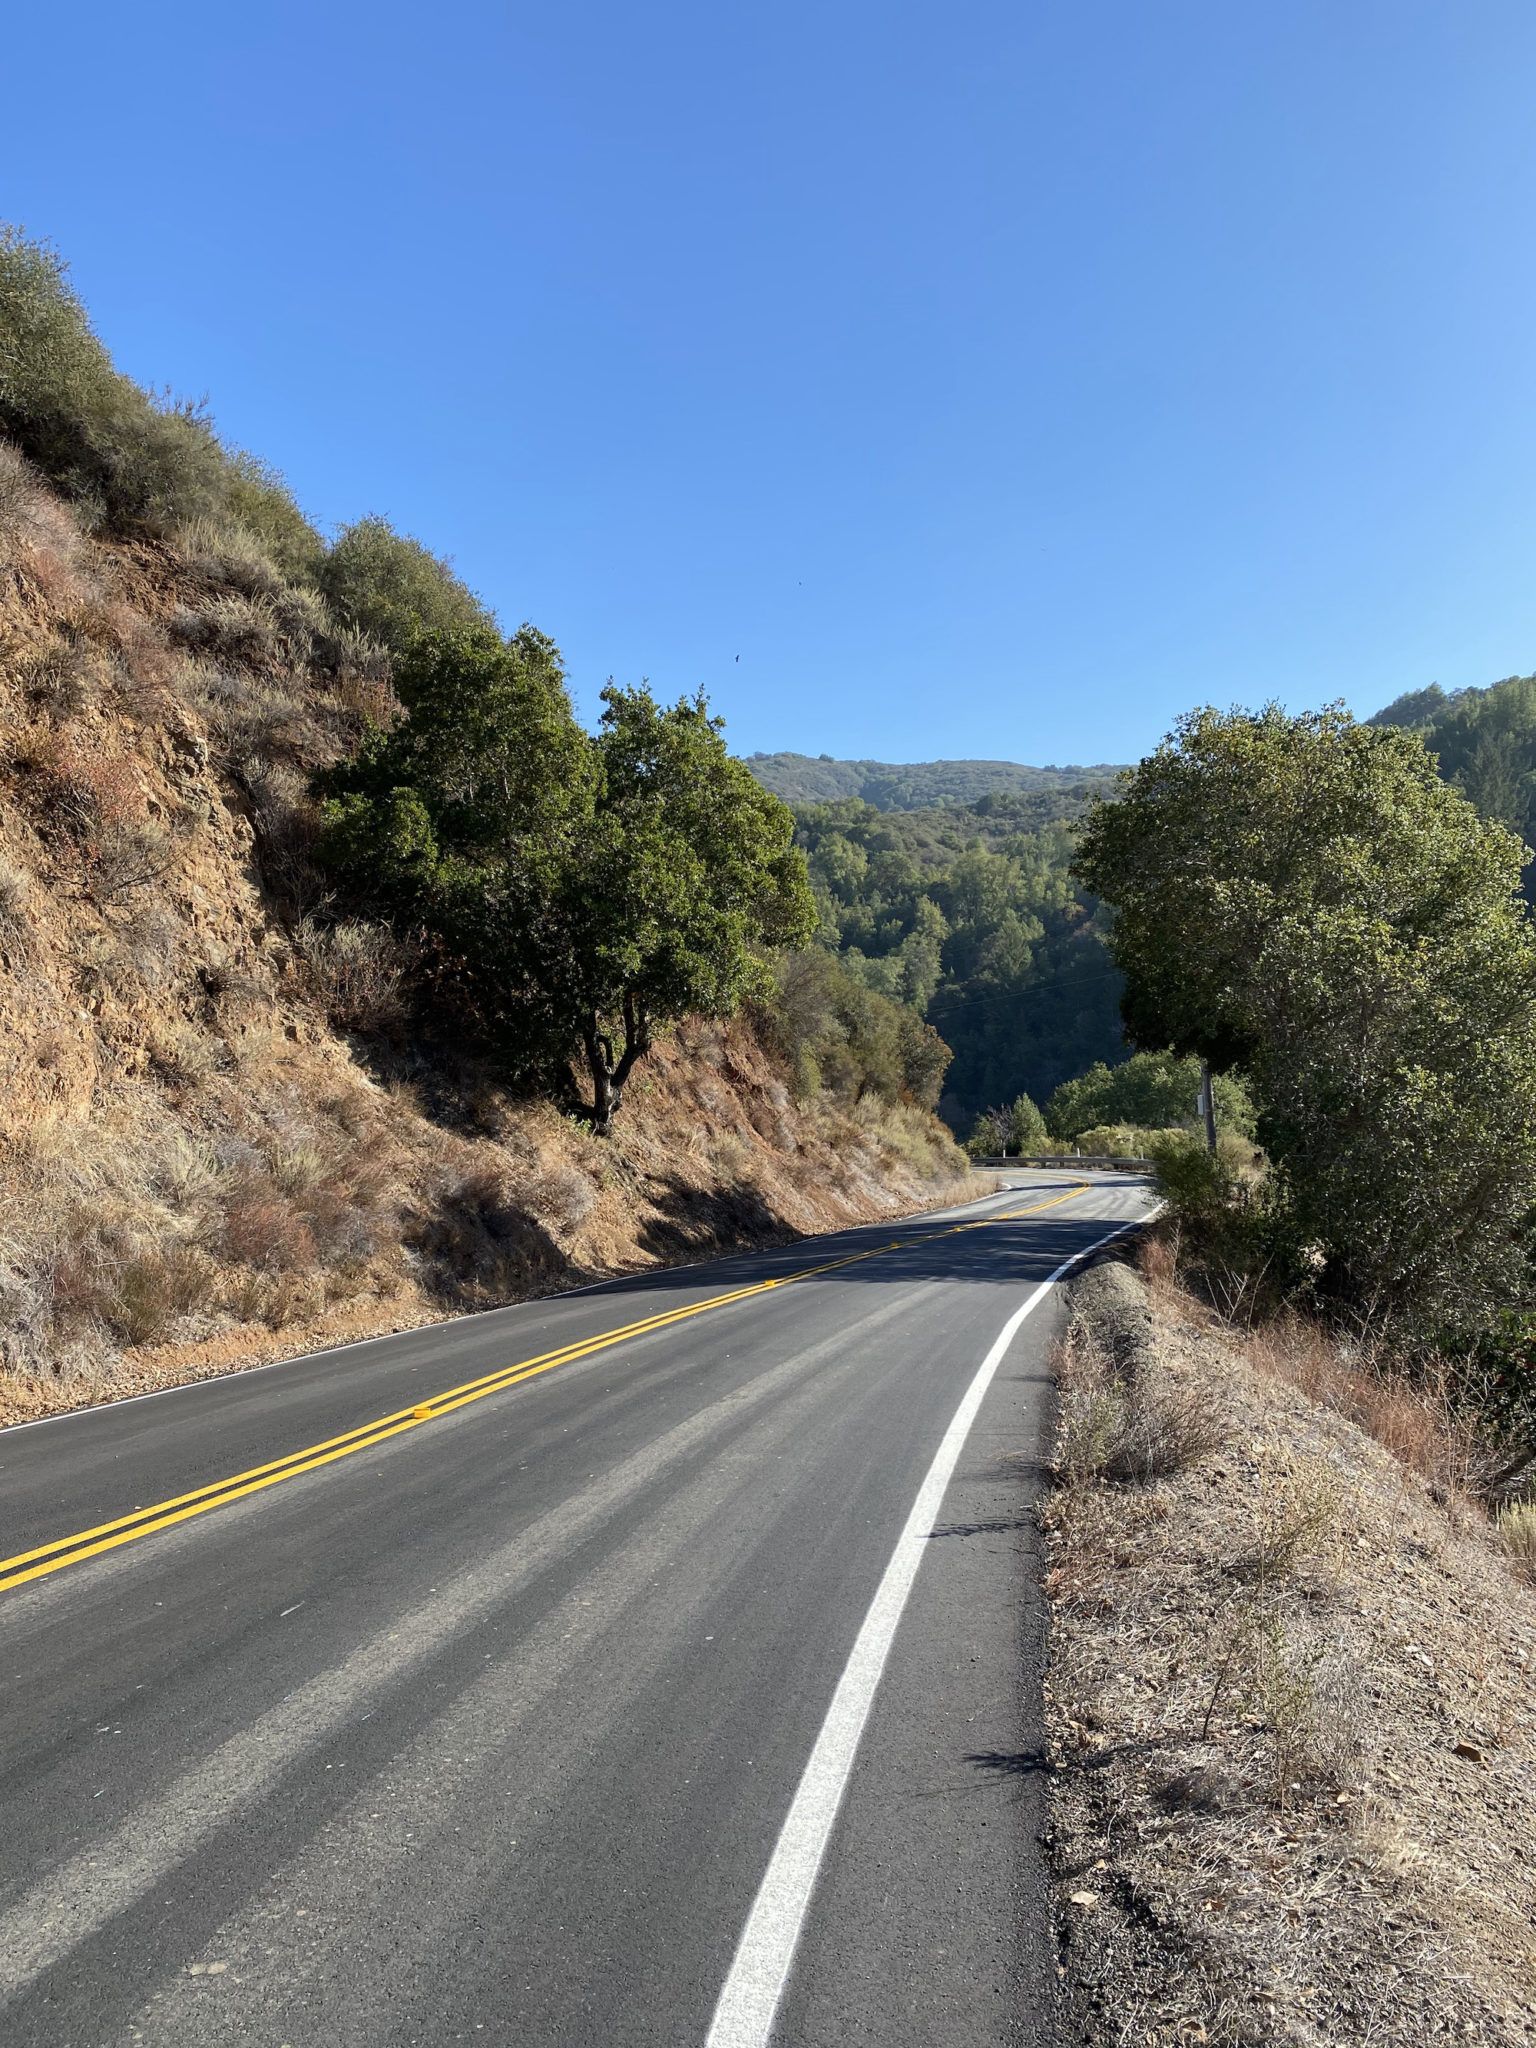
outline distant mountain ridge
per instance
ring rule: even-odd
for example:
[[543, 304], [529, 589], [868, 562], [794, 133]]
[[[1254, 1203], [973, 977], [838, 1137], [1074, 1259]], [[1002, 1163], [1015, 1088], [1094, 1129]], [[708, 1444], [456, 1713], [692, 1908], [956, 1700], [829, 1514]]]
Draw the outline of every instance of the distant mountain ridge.
[[879, 810], [898, 811], [968, 805], [989, 794], [1027, 794], [1089, 787], [1110, 781], [1120, 770], [1115, 764], [1036, 767], [1007, 761], [955, 760], [904, 763], [813, 757], [791, 752], [757, 753], [745, 757], [746, 764], [765, 787], [791, 804], [826, 803], [856, 798]]

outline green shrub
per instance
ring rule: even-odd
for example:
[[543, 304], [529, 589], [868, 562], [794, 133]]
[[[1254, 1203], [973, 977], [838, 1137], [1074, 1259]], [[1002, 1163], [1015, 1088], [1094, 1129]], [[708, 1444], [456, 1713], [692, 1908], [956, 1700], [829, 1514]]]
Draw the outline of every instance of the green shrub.
[[1230, 1169], [1219, 1153], [1212, 1156], [1201, 1139], [1184, 1132], [1160, 1132], [1152, 1138], [1149, 1151], [1163, 1196], [1180, 1221], [1209, 1225], [1227, 1211], [1234, 1197], [1235, 1183]]
[[259, 542], [273, 562], [290, 582], [316, 583], [326, 551], [322, 538], [300, 510], [279, 473], [257, 458], [239, 451], [229, 456], [226, 483], [228, 509], [234, 520]]
[[340, 622], [399, 654], [426, 633], [495, 630], [494, 616], [455, 574], [448, 562], [435, 556], [419, 542], [396, 532], [385, 519], [371, 515], [344, 528], [317, 568], [317, 582]]
[[1124, 1124], [1106, 1124], [1083, 1129], [1075, 1139], [1075, 1148], [1086, 1155], [1128, 1158], [1151, 1157], [1151, 1148], [1157, 1140], [1182, 1134]]
[[209, 519], [245, 523], [289, 574], [318, 557], [320, 543], [276, 475], [254, 459], [225, 450], [200, 406], [149, 392], [116, 369], [68, 281], [66, 266], [49, 244], [29, 239], [20, 229], [0, 223], [0, 429], [79, 506], [88, 523], [163, 534], [186, 522]]
[[[1082, 1135], [1094, 1126], [1127, 1125], [1145, 1130], [1195, 1126], [1198, 1115], [1196, 1101], [1200, 1085], [1200, 1063], [1196, 1057], [1179, 1058], [1170, 1052], [1140, 1052], [1113, 1067], [1098, 1061], [1085, 1073], [1055, 1089], [1046, 1107], [1046, 1120], [1052, 1135], [1090, 1150]], [[1256, 1113], [1242, 1083], [1229, 1074], [1213, 1076], [1218, 1127], [1253, 1137]]]
[[1039, 1108], [1027, 1093], [1020, 1093], [1008, 1107], [983, 1111], [976, 1119], [966, 1143], [966, 1150], [975, 1158], [1007, 1153], [1032, 1155], [1056, 1148], [1047, 1136], [1045, 1120]]
[[891, 1102], [909, 1099], [928, 1109], [936, 1105], [951, 1055], [940, 1035], [908, 1007], [868, 987], [831, 952], [819, 946], [784, 955], [779, 961], [774, 989], [761, 1014], [770, 1036], [789, 1062], [802, 1100], [824, 1086], [845, 1101], [857, 1101], [869, 1092]]

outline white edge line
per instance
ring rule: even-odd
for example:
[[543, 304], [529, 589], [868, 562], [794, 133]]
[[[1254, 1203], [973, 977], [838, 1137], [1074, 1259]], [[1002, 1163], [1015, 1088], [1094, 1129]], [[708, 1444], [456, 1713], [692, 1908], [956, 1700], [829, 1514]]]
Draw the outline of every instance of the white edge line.
[[1009, 1317], [980, 1365], [942, 1439], [860, 1629], [795, 1794], [742, 1933], [712, 2019], [705, 2048], [766, 2048], [822, 1861], [883, 1668], [961, 1450], [986, 1392], [1016, 1332], [1058, 1279], [1114, 1239], [1144, 1225], [1162, 1207], [1160, 1203], [1148, 1213], [1114, 1229], [1058, 1266]]
[[489, 1317], [623, 1286], [630, 1283], [780, 1251], [881, 1227], [907, 1226], [920, 1221], [942, 1221], [1017, 1191], [1007, 1189], [938, 1211], [916, 1211], [904, 1217], [878, 1218], [770, 1246], [748, 1247], [698, 1260], [649, 1268], [478, 1310], [446, 1314], [436, 1320], [287, 1356], [220, 1372], [0, 1426], [0, 1441], [23, 1431], [106, 1413], [137, 1403], [255, 1376], [275, 1369], [317, 1363], [369, 1345], [386, 1343]]

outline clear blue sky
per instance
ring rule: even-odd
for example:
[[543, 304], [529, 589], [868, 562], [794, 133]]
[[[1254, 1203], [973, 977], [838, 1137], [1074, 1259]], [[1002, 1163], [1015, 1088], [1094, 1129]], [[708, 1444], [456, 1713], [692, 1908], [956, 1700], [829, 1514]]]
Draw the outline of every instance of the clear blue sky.
[[377, 509], [448, 554], [510, 625], [529, 616], [561, 641], [584, 709], [607, 674], [710, 693], [737, 746], [910, 758], [976, 755], [1075, 762], [1135, 755], [1193, 701], [1346, 699], [1360, 712], [1433, 679], [1450, 688], [1536, 667], [1535, 10], [1527, 0], [1041, 0], [986, 4], [401, 4], [79, 5], [10, 13], [0, 212], [57, 242], [119, 363], [145, 380], [207, 395], [227, 436], [273, 461], [324, 525]]

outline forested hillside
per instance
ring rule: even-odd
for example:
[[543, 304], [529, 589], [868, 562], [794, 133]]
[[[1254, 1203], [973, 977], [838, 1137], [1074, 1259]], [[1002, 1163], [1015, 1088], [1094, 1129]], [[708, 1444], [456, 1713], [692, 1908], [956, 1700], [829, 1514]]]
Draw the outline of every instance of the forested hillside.
[[[1441, 774], [1463, 792], [1485, 816], [1516, 830], [1528, 846], [1536, 845], [1536, 676], [1514, 676], [1482, 689], [1466, 689], [1449, 695], [1435, 686], [1400, 697], [1370, 720], [1371, 724], [1417, 728], [1438, 760]], [[1528, 870], [1525, 884], [1529, 895], [1534, 881]]]
[[903, 811], [971, 804], [988, 797], [1059, 793], [1066, 802], [1079, 807], [1089, 789], [1110, 779], [1117, 770], [1107, 766], [1037, 767], [1003, 761], [940, 761], [898, 764], [781, 752], [748, 755], [747, 765], [767, 789], [791, 804], [824, 803], [855, 798], [880, 811]]
[[796, 807], [800, 842], [806, 848], [824, 936], [859, 981], [920, 1011], [954, 1050], [941, 1108], [955, 1128], [967, 1129], [979, 1110], [1029, 1093], [1037, 1102], [1096, 1061], [1124, 1057], [1118, 1010], [1120, 979], [1105, 949], [1105, 916], [1072, 879], [1073, 820], [1083, 808], [1083, 794], [1063, 790], [1016, 795], [990, 794], [969, 806], [884, 812], [856, 799]]

